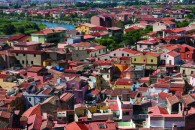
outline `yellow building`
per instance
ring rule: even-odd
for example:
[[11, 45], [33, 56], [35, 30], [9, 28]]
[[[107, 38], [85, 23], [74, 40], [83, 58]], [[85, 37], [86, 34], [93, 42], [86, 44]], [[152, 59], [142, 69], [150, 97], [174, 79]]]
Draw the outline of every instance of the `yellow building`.
[[150, 52], [142, 52], [144, 53], [140, 53], [131, 57], [130, 60], [130, 65], [132, 66], [136, 66], [136, 67], [138, 66], [145, 65], [145, 69], [151, 69], [156, 70], [158, 67], [160, 59], [159, 54], [154, 53]]
[[97, 26], [89, 23], [84, 23], [86, 24], [82, 24], [76, 27], [76, 30], [80, 32], [80, 33], [89, 34], [90, 34], [91, 27], [92, 28]]

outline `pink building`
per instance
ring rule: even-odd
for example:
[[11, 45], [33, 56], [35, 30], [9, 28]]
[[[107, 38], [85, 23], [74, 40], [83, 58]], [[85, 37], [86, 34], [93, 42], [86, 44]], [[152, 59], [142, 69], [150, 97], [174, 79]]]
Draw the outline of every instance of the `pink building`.
[[110, 27], [112, 27], [114, 23], [114, 17], [111, 15], [107, 14], [103, 14], [101, 15], [97, 15], [92, 17], [91, 20], [91, 24], [93, 24], [97, 26]]
[[48, 74], [48, 70], [45, 68], [41, 66], [34, 66], [30, 67], [27, 71], [27, 75], [28, 77], [32, 77], [36, 80], [40, 80], [41, 83], [45, 83], [44, 82], [51, 79], [52, 78], [54, 77], [49, 73]]

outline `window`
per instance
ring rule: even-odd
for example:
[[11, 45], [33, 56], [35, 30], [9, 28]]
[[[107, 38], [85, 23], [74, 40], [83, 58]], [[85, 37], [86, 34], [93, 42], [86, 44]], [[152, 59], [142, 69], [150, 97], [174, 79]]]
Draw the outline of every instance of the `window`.
[[151, 45], [148, 45], [148, 48], [151, 48]]
[[151, 59], [151, 62], [153, 62], [153, 59]]
[[27, 59], [26, 64], [28, 64], [28, 60]]
[[129, 54], [126, 55], [129, 56]]
[[140, 45], [140, 48], [142, 48], [142, 45]]
[[185, 74], [185, 70], [183, 70], [183, 74]]
[[25, 54], [22, 55], [25, 56]]
[[34, 57], [36, 57], [36, 54], [34, 54]]
[[136, 61], [136, 58], [134, 58], [134, 61]]
[[24, 60], [22, 60], [22, 64], [24, 64]]
[[122, 53], [122, 56], [124, 56], [124, 53]]
[[166, 58], [166, 55], [163, 56]]
[[195, 72], [191, 71], [191, 75], [192, 74]]
[[32, 60], [31, 62], [32, 66], [34, 63]]
[[116, 54], [114, 52], [114, 56], [116, 56]]
[[18, 53], [16, 53], [16, 56], [18, 56]]
[[104, 124], [99, 124], [99, 128], [102, 129], [106, 129], [108, 127]]
[[29, 98], [29, 101], [31, 101], [31, 98]]
[[187, 54], [187, 58], [191, 57], [189, 56], [191, 55]]
[[76, 57], [79, 57], [79, 54], [76, 54]]
[[109, 75], [107, 75], [107, 78], [109, 78]]
[[128, 110], [127, 112], [123, 112], [123, 115], [129, 115], [129, 114]]

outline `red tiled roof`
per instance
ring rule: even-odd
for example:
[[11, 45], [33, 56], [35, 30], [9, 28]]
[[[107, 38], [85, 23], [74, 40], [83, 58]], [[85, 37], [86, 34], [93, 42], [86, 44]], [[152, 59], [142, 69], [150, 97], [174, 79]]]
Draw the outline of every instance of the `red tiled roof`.
[[60, 96], [60, 100], [65, 101], [63, 102], [67, 102], [67, 100], [71, 98], [73, 95], [74, 94], [69, 93], [65, 93]]
[[40, 114], [41, 116], [41, 108], [40, 104], [38, 104], [36, 105], [32, 107], [31, 107], [22, 114], [23, 117], [30, 117], [32, 115], [36, 114]]
[[44, 51], [36, 50], [8, 50], [12, 53], [16, 53], [29, 54], [40, 54], [44, 53]]
[[0, 74], [0, 79], [3, 79], [7, 77], [9, 75], [4, 74]]
[[75, 122], [73, 122], [71, 123], [66, 126], [65, 125], [66, 130], [88, 130], [88, 127], [83, 123]]
[[36, 73], [43, 69], [45, 67], [39, 66], [33, 66], [31, 67], [26, 71], [31, 72], [35, 72]]
[[128, 79], [117, 79], [117, 82], [116, 80], [115, 85], [129, 85], [129, 87], [134, 84], [133, 83], [133, 82]]
[[105, 31], [109, 30], [105, 27], [100, 26], [96, 27], [92, 27], [91, 30], [97, 30], [101, 31]]
[[156, 53], [150, 52], [142, 52], [146, 55], [150, 55], [155, 57], [159, 57], [160, 55]]
[[118, 111], [119, 109], [118, 104], [116, 100], [108, 100], [108, 104], [110, 105], [108, 105], [111, 110], [114, 111]]
[[10, 119], [11, 115], [9, 112], [4, 111], [0, 111], [0, 117], [8, 119]]
[[173, 57], [174, 57], [181, 56], [179, 55], [181, 54], [174, 51], [170, 51], [172, 52], [168, 52], [167, 54]]
[[188, 94], [182, 96], [182, 100], [184, 101], [185, 105], [190, 105], [190, 104], [195, 102], [194, 98], [190, 95]]
[[170, 86], [170, 84], [168, 83], [155, 83], [154, 86], [156, 88], [169, 88]]
[[173, 104], [180, 102], [178, 98], [174, 95], [175, 96], [169, 97], [168, 96], [167, 100], [171, 105], [175, 105]]
[[167, 99], [165, 98], [168, 98], [172, 96], [172, 94], [170, 93], [160, 92], [158, 95], [160, 99], [165, 100]]
[[147, 111], [153, 115], [165, 114], [169, 114], [167, 110], [167, 109], [164, 108], [159, 106], [156, 106], [148, 108], [149, 110]]
[[98, 89], [94, 89], [89, 93], [96, 95], [98, 95], [100, 92], [100, 90]]
[[19, 35], [12, 36], [7, 40], [12, 41], [17, 41], [26, 36], [27, 35], [21, 34]]

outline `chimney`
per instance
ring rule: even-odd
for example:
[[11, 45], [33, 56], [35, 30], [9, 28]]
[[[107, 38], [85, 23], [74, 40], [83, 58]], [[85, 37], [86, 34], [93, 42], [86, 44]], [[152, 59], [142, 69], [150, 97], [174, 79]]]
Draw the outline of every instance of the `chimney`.
[[177, 130], [177, 126], [178, 125], [174, 124], [173, 123], [172, 130]]

